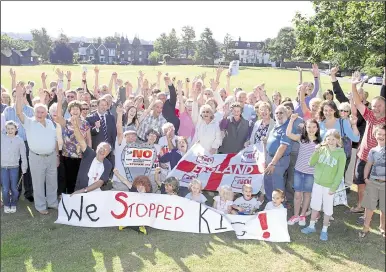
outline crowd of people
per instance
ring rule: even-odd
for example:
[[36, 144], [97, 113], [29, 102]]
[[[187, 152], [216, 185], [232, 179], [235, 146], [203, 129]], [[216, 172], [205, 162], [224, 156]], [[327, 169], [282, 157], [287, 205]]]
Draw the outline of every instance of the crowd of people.
[[[11, 92], [2, 86], [1, 125], [1, 159], [2, 203], [5, 213], [14, 213], [23, 186], [25, 198], [34, 203], [36, 210], [44, 215], [57, 208], [62, 194], [77, 194], [106, 190], [106, 185], [111, 182], [112, 190], [177, 195], [202, 203], [209, 203], [208, 197], [213, 197], [213, 208], [225, 213], [249, 215], [261, 210], [287, 208], [290, 215], [287, 224], [304, 226], [300, 232], [307, 234], [315, 232], [315, 223], [323, 210], [324, 216], [320, 239], [328, 240], [328, 226], [333, 219], [334, 195], [344, 180], [349, 186], [353, 181], [358, 187], [357, 204], [349, 210], [353, 213], [365, 213], [360, 219], [364, 229], [358, 234], [364, 238], [369, 231], [373, 212], [380, 207], [380, 232], [385, 236], [385, 75], [380, 95], [368, 103], [359, 72], [353, 73], [350, 93], [345, 94], [336, 78], [337, 67], [331, 69], [332, 90], [322, 92], [320, 86], [320, 73], [316, 64], [311, 69], [315, 82], [302, 82], [302, 70], [294, 100], [276, 91], [269, 97], [263, 84], [258, 85], [250, 93], [240, 88], [230, 89], [231, 73], [227, 70], [225, 88], [220, 87], [220, 78], [225, 69], [216, 68], [216, 77], [207, 81], [205, 73], [192, 79], [178, 80], [158, 71], [156, 83], [151, 84], [143, 72], [139, 72], [136, 90], [131, 82], [119, 79], [117, 73], [113, 73], [108, 85], [99, 85], [99, 68], [95, 66], [93, 83], [89, 83], [86, 69], [82, 74], [81, 86], [73, 88], [71, 72], [56, 71], [57, 77], [47, 85], [47, 74], [41, 73], [42, 87], [34, 97], [34, 82], [17, 80], [16, 70], [9, 70], [12, 81]], [[188, 188], [179, 185], [179, 180], [174, 177], [165, 178], [194, 144], [199, 144], [210, 154], [238, 153], [247, 146], [263, 147], [265, 155], [264, 183], [258, 194], [253, 196], [251, 185], [245, 184], [238, 198], [228, 185], [217, 188], [218, 194], [204, 192], [201, 180], [193, 179]], [[149, 175], [132, 176], [122, 165], [122, 154], [130, 143], [151, 145], [158, 152]], [[310, 215], [309, 225], [306, 227], [306, 217]]]

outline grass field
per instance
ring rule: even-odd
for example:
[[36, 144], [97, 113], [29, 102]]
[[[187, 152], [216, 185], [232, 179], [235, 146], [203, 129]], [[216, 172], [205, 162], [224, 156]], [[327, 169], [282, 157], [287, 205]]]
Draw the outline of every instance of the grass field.
[[[231, 88], [240, 87], [247, 91], [251, 91], [255, 85], [265, 82], [268, 94], [270, 95], [276, 90], [280, 91], [283, 96], [294, 98], [296, 87], [298, 83], [298, 72], [293, 70], [286, 70], [271, 68], [241, 67], [240, 74], [231, 78]], [[138, 71], [142, 70], [150, 82], [156, 82], [156, 76], [158, 70], [164, 73], [169, 72], [170, 76], [183, 80], [187, 77], [191, 78], [204, 72], [207, 73], [206, 83], [208, 87], [209, 78], [215, 78], [215, 70], [212, 68], [193, 66], [123, 66], [101, 65], [100, 68], [99, 84], [108, 84], [112, 73], [117, 72], [120, 79], [131, 81], [135, 89], [136, 88]], [[65, 71], [69, 70], [73, 73], [72, 84], [73, 88], [80, 86], [82, 69], [81, 65], [64, 66], [44, 65], [38, 66], [23, 66], [13, 67], [16, 71], [18, 80], [28, 81], [33, 80], [36, 84], [35, 92], [41, 85], [41, 81], [40, 76], [43, 71], [48, 75], [47, 82], [48, 83], [57, 79], [54, 69], [59, 68]], [[11, 86], [11, 80], [9, 74], [10, 66], [1, 66], [1, 84], [10, 90]], [[365, 88], [369, 93], [370, 98], [379, 95], [380, 87], [366, 84]], [[94, 77], [93, 66], [88, 65], [88, 87], [92, 88], [94, 81]], [[332, 89], [332, 85], [328, 76], [322, 75], [322, 90]], [[351, 86], [347, 79], [342, 78], [340, 81], [342, 87], [345, 92], [351, 91]], [[308, 71], [303, 71], [303, 81], [313, 81], [313, 75]], [[225, 87], [225, 72], [223, 72], [221, 79], [220, 87]]]
[[[1, 271], [8, 272], [61, 271], [65, 272], [112, 271], [150, 271], [155, 272], [178, 271], [197, 271], [201, 272], [212, 271], [228, 272], [249, 271], [338, 271], [385, 271], [385, 241], [376, 228], [379, 224], [379, 214], [374, 215], [372, 226], [374, 230], [363, 240], [358, 239], [358, 232], [361, 227], [356, 224], [357, 215], [346, 214], [347, 207], [337, 207], [329, 231], [329, 242], [320, 242], [318, 234], [307, 236], [301, 234], [299, 226], [289, 226], [292, 243], [269, 243], [252, 240], [238, 240], [232, 232], [215, 235], [209, 235], [171, 232], [151, 229], [146, 237], [131, 230], [120, 231], [116, 228], [84, 228], [53, 224], [57, 217], [57, 212], [53, 210], [49, 216], [41, 216], [28, 201], [21, 200], [17, 214], [5, 214], [1, 211]], [[232, 79], [232, 88], [239, 86], [246, 90], [250, 90], [257, 84], [265, 82], [269, 94], [278, 89], [285, 96], [294, 97], [299, 74], [295, 71], [263, 68], [249, 68], [241, 71], [239, 75]], [[100, 83], [108, 83], [111, 73], [116, 71], [119, 78], [128, 79], [136, 85], [136, 77], [139, 70], [144, 71], [150, 82], [155, 81], [157, 71], [167, 72], [180, 79], [192, 77], [206, 70], [208, 79], [214, 76], [214, 70], [210, 68], [183, 66], [101, 66]], [[48, 82], [56, 79], [53, 65], [30, 67], [14, 67], [17, 73], [17, 80], [34, 80], [40, 88], [40, 75], [44, 70], [48, 75]], [[62, 70], [71, 70], [73, 74], [72, 87], [80, 86], [81, 66], [62, 66]], [[9, 67], [1, 66], [1, 84], [10, 89]], [[380, 86], [366, 86], [371, 98], [379, 94]], [[322, 76], [322, 89], [332, 88], [328, 76]], [[351, 85], [342, 78], [341, 83], [344, 90], [349, 91]], [[304, 80], [311, 81], [312, 77], [311, 72], [304, 72]], [[90, 65], [88, 78], [89, 82], [94, 81]], [[350, 205], [355, 203], [355, 191], [350, 196]], [[321, 221], [317, 225], [318, 233], [321, 228]], [[221, 87], [226, 80], [223, 74]]]
[[[148, 235], [144, 236], [128, 229], [120, 231], [116, 228], [85, 228], [54, 224], [58, 213], [53, 210], [49, 216], [43, 216], [35, 211], [33, 205], [22, 200], [16, 214], [5, 214], [1, 211], [1, 271], [7, 272], [24, 271], [31, 272], [42, 271], [46, 272], [57, 271], [69, 272], [110, 271], [149, 271], [158, 272], [181, 271], [201, 272], [276, 271], [385, 271], [385, 243], [378, 231], [372, 231], [363, 241], [358, 238], [359, 226], [354, 223], [358, 215], [345, 214], [346, 207], [337, 207], [334, 214], [335, 220], [331, 222], [328, 242], [321, 242], [317, 233], [309, 236], [301, 234], [299, 226], [288, 226], [292, 243], [270, 243], [254, 240], [238, 240], [232, 232], [213, 235], [181, 233], [150, 229]], [[375, 215], [372, 225], [375, 229], [379, 223], [379, 216]], [[321, 222], [317, 222], [318, 233], [321, 230]], [[354, 192], [349, 195], [355, 196]]]

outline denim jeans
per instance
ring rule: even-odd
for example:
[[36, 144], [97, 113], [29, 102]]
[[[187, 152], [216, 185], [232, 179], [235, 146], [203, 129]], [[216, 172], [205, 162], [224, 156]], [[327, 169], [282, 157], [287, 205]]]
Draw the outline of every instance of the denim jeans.
[[[17, 167], [13, 168], [1, 168], [1, 173], [2, 191], [4, 206], [16, 206], [18, 199], [19, 192], [17, 186], [19, 178], [19, 169], [20, 168]], [[12, 195], [10, 197], [10, 190]]]
[[[276, 164], [275, 168], [273, 173], [269, 175], [265, 174], [264, 177], [264, 187], [266, 195], [266, 197], [268, 201], [272, 201], [272, 194], [273, 190], [278, 189], [282, 189], [280, 190], [285, 191], [284, 174], [287, 169], [288, 169], [290, 161], [290, 156], [283, 156]], [[267, 155], [267, 159], [266, 163], [267, 165], [272, 161], [273, 157]]]

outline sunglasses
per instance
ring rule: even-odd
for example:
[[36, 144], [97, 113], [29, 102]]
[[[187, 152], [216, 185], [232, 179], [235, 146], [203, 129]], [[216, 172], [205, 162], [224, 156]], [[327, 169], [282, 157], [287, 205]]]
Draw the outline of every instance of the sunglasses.
[[350, 113], [349, 112], [348, 110], [340, 110], [340, 112]]

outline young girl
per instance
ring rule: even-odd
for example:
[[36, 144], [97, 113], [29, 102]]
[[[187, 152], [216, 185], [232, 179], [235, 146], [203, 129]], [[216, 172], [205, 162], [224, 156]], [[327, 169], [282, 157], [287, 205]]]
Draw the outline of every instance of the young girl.
[[315, 167], [314, 179], [314, 183], [312, 191], [311, 206], [312, 211], [310, 223], [308, 227], [302, 229], [301, 232], [305, 234], [309, 234], [315, 232], [315, 224], [323, 205], [324, 216], [323, 227], [320, 236], [321, 241], [328, 241], [328, 236], [327, 229], [328, 229], [330, 217], [333, 213], [333, 208], [334, 194], [341, 182], [343, 177], [346, 160], [346, 156], [342, 147], [342, 143], [340, 135], [338, 131], [334, 129], [327, 131], [325, 138], [321, 145], [316, 146], [315, 150], [311, 157], [309, 164]]
[[[311, 119], [307, 120], [305, 126], [303, 127], [301, 135], [292, 133], [293, 124], [299, 114], [292, 114], [285, 134], [293, 141], [298, 141], [300, 144], [298, 157], [295, 165], [294, 178], [294, 188], [295, 192], [294, 203], [294, 214], [288, 221], [288, 225], [293, 225], [297, 223], [301, 226], [306, 226], [306, 215], [311, 199], [311, 194], [314, 181], [314, 168], [308, 165], [309, 160], [315, 149], [316, 145], [321, 142], [319, 124], [315, 119]], [[302, 206], [301, 212], [299, 211]]]
[[15, 213], [18, 199], [19, 192], [17, 186], [19, 178], [19, 162], [20, 156], [22, 161], [22, 173], [25, 174], [27, 170], [27, 164], [26, 149], [25, 145], [23, 141], [17, 134], [17, 124], [13, 121], [6, 121], [5, 126], [6, 134], [2, 134], [1, 139], [1, 173], [2, 193], [4, 204], [4, 213]]
[[162, 184], [161, 179], [161, 168], [159, 167], [158, 166], [155, 170], [155, 175], [154, 179], [157, 184], [159, 189], [161, 192], [161, 194], [176, 195], [178, 194], [179, 188], [179, 181], [174, 177], [170, 177], [166, 179]]
[[282, 190], [278, 189], [274, 189], [272, 193], [272, 201], [268, 202], [266, 205], [264, 210], [282, 209], [284, 209], [283, 202], [285, 197], [285, 193]]
[[255, 213], [259, 208], [261, 204], [262, 203], [252, 196], [253, 187], [249, 184], [244, 184], [242, 188], [242, 192], [243, 196], [240, 197], [235, 200], [233, 205], [232, 206], [232, 214], [245, 215], [251, 215]]
[[189, 187], [190, 193], [189, 193], [184, 197], [203, 204], [207, 201], [207, 199], [202, 193], [202, 185], [200, 181], [196, 179], [194, 179], [190, 182]]
[[231, 213], [233, 204], [234, 194], [230, 186], [226, 185], [224, 185], [220, 187], [219, 194], [212, 199], [214, 199], [213, 208], [227, 214]]

